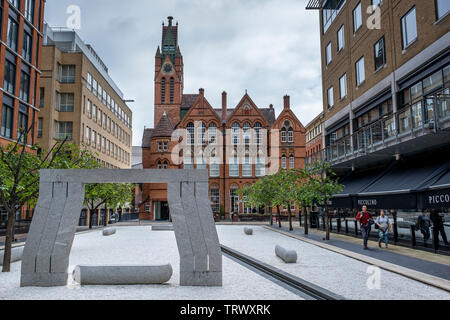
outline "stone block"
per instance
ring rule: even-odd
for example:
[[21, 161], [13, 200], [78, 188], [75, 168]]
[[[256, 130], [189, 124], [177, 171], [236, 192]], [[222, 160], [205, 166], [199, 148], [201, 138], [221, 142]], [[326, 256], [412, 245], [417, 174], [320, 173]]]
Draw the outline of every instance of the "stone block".
[[245, 227], [244, 229], [244, 233], [247, 235], [253, 235], [253, 229], [251, 228]]
[[162, 284], [167, 282], [171, 279], [173, 272], [172, 266], [168, 263], [167, 265], [157, 266], [76, 266], [73, 275], [73, 279], [78, 283], [85, 285], [127, 285]]
[[104, 237], [105, 236], [110, 236], [116, 234], [116, 228], [106, 228], [108, 229], [104, 229], [102, 233]]
[[174, 229], [173, 225], [153, 225], [152, 227], [152, 231], [174, 231]]
[[295, 250], [288, 250], [278, 245], [275, 248], [275, 254], [280, 258], [286, 263], [296, 263], [297, 261], [297, 254]]
[[[11, 253], [11, 263], [16, 262], [22, 260], [24, 249], [23, 245], [22, 247], [20, 247], [12, 248]], [[4, 251], [0, 251], [0, 266], [3, 265], [4, 253]]]

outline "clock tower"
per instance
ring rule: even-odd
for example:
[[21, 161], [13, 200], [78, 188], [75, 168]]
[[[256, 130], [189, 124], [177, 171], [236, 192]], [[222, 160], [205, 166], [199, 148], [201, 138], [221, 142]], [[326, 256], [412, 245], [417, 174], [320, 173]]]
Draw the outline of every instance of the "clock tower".
[[174, 27], [173, 22], [173, 17], [168, 17], [168, 26], [163, 23], [162, 30], [162, 42], [161, 47], [158, 46], [155, 58], [155, 82], [154, 86], [155, 90], [154, 113], [154, 125], [157, 126], [164, 113], [166, 113], [174, 125], [180, 121], [180, 111], [183, 92], [183, 60], [180, 49], [178, 45], [178, 22]]

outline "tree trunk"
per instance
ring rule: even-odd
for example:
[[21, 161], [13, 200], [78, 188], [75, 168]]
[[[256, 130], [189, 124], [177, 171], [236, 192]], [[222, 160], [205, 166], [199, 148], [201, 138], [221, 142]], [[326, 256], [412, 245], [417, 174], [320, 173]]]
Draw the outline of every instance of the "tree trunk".
[[92, 229], [93, 213], [93, 209], [89, 209], [89, 214], [90, 212], [89, 217], [89, 229]]
[[326, 203], [325, 208], [325, 216], [326, 232], [326, 240], [330, 240], [330, 235], [329, 220], [329, 216], [328, 207]]
[[305, 216], [304, 230], [304, 234], [307, 235], [308, 235], [309, 231], [308, 226], [308, 218], [309, 214], [308, 216], [309, 207], [306, 208], [306, 211], [304, 206], [303, 209], [304, 211], [305, 209], [304, 218]]
[[266, 210], [270, 209], [270, 224], [272, 227], [273, 223], [273, 220], [272, 207], [268, 208], [270, 207], [266, 205]]
[[108, 215], [109, 217], [108, 212], [107, 206], [105, 203], [105, 216], [104, 223], [104, 227], [107, 227], [109, 218]]
[[12, 243], [14, 239], [14, 234], [15, 216], [15, 212], [12, 212], [8, 211], [7, 227], [6, 230], [5, 245], [3, 263], [2, 272], [10, 272], [11, 258]]
[[293, 231], [292, 220], [291, 208], [290, 204], [288, 204], [288, 208], [289, 222], [289, 230], [292, 231]]
[[276, 206], [277, 210], [277, 216], [279, 227], [280, 228], [282, 227], [281, 222], [281, 217], [280, 206], [278, 205]]
[[[300, 227], [302, 227], [302, 223], [303, 209], [302, 209], [300, 210], [299, 211], [299, 223]], [[300, 209], [300, 206], [299, 207]]]

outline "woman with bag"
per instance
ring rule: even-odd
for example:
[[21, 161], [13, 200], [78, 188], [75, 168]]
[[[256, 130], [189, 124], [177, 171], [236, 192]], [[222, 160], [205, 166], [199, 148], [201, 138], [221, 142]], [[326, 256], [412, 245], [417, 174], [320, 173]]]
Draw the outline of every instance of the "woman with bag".
[[389, 233], [391, 229], [391, 224], [389, 219], [386, 215], [385, 217], [385, 212], [386, 211], [382, 210], [380, 211], [380, 215], [375, 221], [375, 228], [378, 229], [379, 233], [379, 239], [378, 243], [380, 248], [381, 248], [381, 242], [384, 241], [385, 243], [385, 247], [388, 248], [389, 238]]

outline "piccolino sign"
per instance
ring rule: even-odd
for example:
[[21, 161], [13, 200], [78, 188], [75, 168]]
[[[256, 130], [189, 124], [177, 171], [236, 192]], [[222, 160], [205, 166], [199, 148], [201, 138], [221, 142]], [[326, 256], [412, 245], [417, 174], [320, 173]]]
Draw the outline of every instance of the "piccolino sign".
[[428, 202], [430, 205], [449, 204], [450, 204], [450, 194], [448, 193], [441, 193], [443, 194], [429, 195], [428, 198]]
[[378, 203], [376, 199], [360, 199], [362, 200], [358, 200], [358, 206], [377, 206]]

